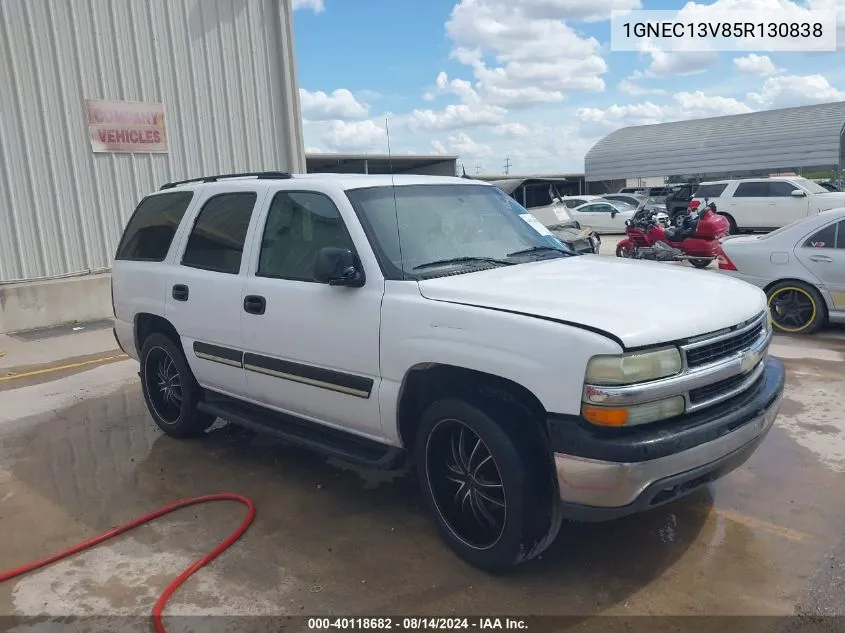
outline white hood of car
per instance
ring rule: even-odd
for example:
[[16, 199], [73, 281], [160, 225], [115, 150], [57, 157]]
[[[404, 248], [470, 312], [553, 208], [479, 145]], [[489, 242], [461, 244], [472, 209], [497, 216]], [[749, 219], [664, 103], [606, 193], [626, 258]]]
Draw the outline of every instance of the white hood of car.
[[823, 194], [815, 194], [813, 201], [820, 210], [827, 210], [845, 206], [845, 192], [828, 192]]
[[698, 271], [668, 264], [585, 255], [535, 262], [419, 281], [420, 294], [429, 299], [510, 311], [565, 321], [598, 329], [616, 336], [628, 348], [662, 343], [700, 335], [738, 324], [755, 316], [766, 308], [766, 300], [762, 291], [745, 282], [707, 271]]

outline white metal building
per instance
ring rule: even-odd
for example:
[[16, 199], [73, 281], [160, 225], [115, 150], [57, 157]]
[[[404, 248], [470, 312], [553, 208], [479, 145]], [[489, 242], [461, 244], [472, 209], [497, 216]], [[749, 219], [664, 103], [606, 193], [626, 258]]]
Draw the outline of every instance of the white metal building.
[[290, 0], [158, 0], [136, 1], [1, 0], [0, 5], [0, 283], [62, 276], [108, 268], [125, 222], [142, 196], [169, 181], [210, 174], [268, 170], [304, 172], [305, 164], [295, 67]]

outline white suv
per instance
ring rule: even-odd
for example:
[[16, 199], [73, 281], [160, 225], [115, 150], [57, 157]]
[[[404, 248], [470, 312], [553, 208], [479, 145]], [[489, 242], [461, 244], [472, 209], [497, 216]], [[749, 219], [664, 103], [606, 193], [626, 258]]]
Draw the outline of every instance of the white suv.
[[704, 204], [715, 202], [718, 211], [730, 221], [730, 233], [735, 233], [739, 230], [768, 231], [785, 226], [799, 219], [817, 214], [822, 211], [845, 206], [845, 192], [830, 192], [813, 181], [799, 177], [772, 177], [758, 179], [724, 180], [701, 183], [692, 198]]
[[642, 511], [677, 498], [731, 470], [747, 459], [774, 423], [784, 386], [784, 364], [767, 355], [771, 334], [764, 293], [744, 282], [696, 271], [591, 255], [573, 255], [511, 198], [492, 185], [456, 177], [268, 174], [234, 177], [219, 176], [168, 185], [143, 199], [130, 219], [117, 251], [112, 275], [116, 338], [124, 351], [140, 362], [141, 387], [153, 421], [166, 433], [179, 439], [203, 434], [218, 417], [348, 461], [379, 468], [398, 468], [408, 456], [415, 462], [424, 497], [445, 541], [466, 561], [491, 571], [538, 556], [554, 539], [563, 518], [602, 520]]

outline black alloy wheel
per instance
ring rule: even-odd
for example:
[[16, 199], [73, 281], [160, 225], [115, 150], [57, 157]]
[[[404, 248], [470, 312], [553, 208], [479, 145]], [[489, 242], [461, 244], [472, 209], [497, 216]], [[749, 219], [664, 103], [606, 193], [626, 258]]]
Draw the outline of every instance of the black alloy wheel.
[[476, 549], [488, 549], [495, 545], [502, 535], [507, 517], [507, 503], [502, 478], [493, 456], [487, 446], [475, 432], [459, 420], [445, 419], [437, 423], [429, 436], [426, 449], [426, 470], [433, 499], [442, 518], [454, 535], [469, 546]]

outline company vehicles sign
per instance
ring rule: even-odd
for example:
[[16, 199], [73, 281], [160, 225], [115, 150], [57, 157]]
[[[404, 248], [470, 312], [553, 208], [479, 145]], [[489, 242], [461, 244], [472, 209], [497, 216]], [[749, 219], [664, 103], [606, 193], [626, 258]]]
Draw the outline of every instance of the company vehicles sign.
[[93, 152], [127, 152], [164, 153], [168, 152], [165, 124], [164, 104], [117, 101], [106, 101], [87, 99], [86, 104], [89, 132]]

